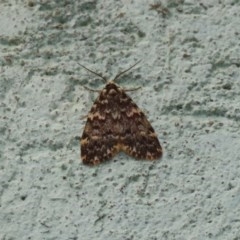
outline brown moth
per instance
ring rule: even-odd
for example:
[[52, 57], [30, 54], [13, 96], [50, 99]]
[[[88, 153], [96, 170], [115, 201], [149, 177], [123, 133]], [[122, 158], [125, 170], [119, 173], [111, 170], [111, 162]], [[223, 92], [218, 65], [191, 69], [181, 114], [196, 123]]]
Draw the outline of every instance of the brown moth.
[[162, 148], [157, 137], [156, 133], [144, 114], [126, 93], [128, 91], [132, 91], [137, 89], [131, 89], [125, 90], [114, 82], [122, 75], [135, 66], [138, 62], [126, 70], [117, 74], [113, 81], [107, 81], [107, 79], [80, 64], [80, 66], [102, 78], [106, 83], [105, 87], [101, 90], [89, 90], [94, 91], [98, 91], [99, 95], [87, 116], [87, 121], [80, 141], [81, 147], [81, 157], [84, 164], [91, 165], [96, 165], [106, 161], [114, 157], [118, 152], [122, 151], [131, 156], [137, 159], [155, 160], [162, 156]]

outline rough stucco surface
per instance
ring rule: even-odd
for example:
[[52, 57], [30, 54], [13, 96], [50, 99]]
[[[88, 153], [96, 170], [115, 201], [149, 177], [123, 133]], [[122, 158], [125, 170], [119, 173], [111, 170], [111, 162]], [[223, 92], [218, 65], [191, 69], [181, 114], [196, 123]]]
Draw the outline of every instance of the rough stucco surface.
[[[37, 240], [48, 239], [105, 239], [124, 240], [137, 239], [160, 240], [240, 239], [240, 170], [239, 163], [240, 129], [239, 125], [240, 113], [240, 2], [231, 0], [221, 1], [184, 1], [176, 0], [161, 2], [163, 8], [151, 9], [150, 5], [159, 1], [86, 1], [18, 1], [0, 1], [0, 134], [0, 240], [31, 239]], [[85, 121], [84, 116], [88, 113], [96, 94], [86, 90], [83, 86], [100, 89], [104, 86], [100, 79], [80, 67], [77, 62], [110, 77], [127, 68], [139, 59], [143, 60], [137, 67], [120, 79], [117, 83], [126, 88], [141, 86], [140, 90], [130, 93], [131, 97], [146, 113], [157, 133], [164, 149], [164, 155], [160, 162], [137, 161], [123, 154], [118, 155], [106, 164], [90, 168], [81, 164], [79, 142]]]

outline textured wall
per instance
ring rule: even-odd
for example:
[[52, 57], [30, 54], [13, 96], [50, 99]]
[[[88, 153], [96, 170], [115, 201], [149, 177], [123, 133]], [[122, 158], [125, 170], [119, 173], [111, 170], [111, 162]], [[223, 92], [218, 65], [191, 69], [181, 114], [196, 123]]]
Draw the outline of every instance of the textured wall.
[[[206, 1], [186, 1], [182, 0], [160, 1], [127, 0], [117, 1], [106, 0], [102, 1], [20, 1], [0, 1], [0, 134], [0, 240], [30, 239], [85, 240], [92, 239], [137, 240], [141, 239], [156, 240], [240, 239], [240, 171], [239, 162], [240, 74], [240, 1]], [[97, 94], [86, 90], [83, 85], [100, 90], [105, 84], [95, 76], [87, 72], [76, 63], [80, 63], [111, 78], [141, 59], [141, 63], [117, 82], [122, 86], [128, 88], [142, 86], [140, 90], [128, 93], [145, 113], [159, 137], [164, 153], [160, 161], [138, 161], [121, 153], [108, 162], [94, 167], [84, 166], [80, 160], [79, 139], [83, 130], [86, 116]]]

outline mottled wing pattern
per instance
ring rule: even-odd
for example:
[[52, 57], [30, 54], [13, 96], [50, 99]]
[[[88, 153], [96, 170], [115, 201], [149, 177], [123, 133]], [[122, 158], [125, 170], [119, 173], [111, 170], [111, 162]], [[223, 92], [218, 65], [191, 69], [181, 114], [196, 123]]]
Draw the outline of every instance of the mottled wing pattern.
[[162, 149], [156, 134], [143, 112], [138, 108], [133, 101], [129, 106], [125, 120], [127, 126], [124, 131], [124, 135], [122, 137], [122, 150], [131, 156], [137, 159], [141, 159], [154, 160], [160, 158], [162, 155]]
[[90, 165], [95, 165], [110, 159], [120, 151], [123, 151], [137, 159], [143, 159], [152, 160], [160, 158], [162, 154], [162, 149], [154, 130], [146, 118], [144, 114], [124, 91], [120, 86], [111, 81], [110, 81], [100, 93], [100, 95], [94, 103], [89, 113], [84, 131], [81, 140], [81, 154], [83, 163]]

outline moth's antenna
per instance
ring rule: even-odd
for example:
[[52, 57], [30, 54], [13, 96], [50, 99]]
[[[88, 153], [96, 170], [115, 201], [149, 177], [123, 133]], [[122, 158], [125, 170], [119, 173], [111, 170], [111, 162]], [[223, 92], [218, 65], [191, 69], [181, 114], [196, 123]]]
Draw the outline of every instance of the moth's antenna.
[[133, 65], [124, 71], [117, 74], [113, 81], [117, 80], [119, 77], [134, 67], [142, 60], [140, 60]]
[[107, 79], [101, 75], [91, 70], [79, 63], [76, 64], [78, 64], [85, 69], [90, 72], [98, 76], [104, 80], [106, 83], [107, 81]]

